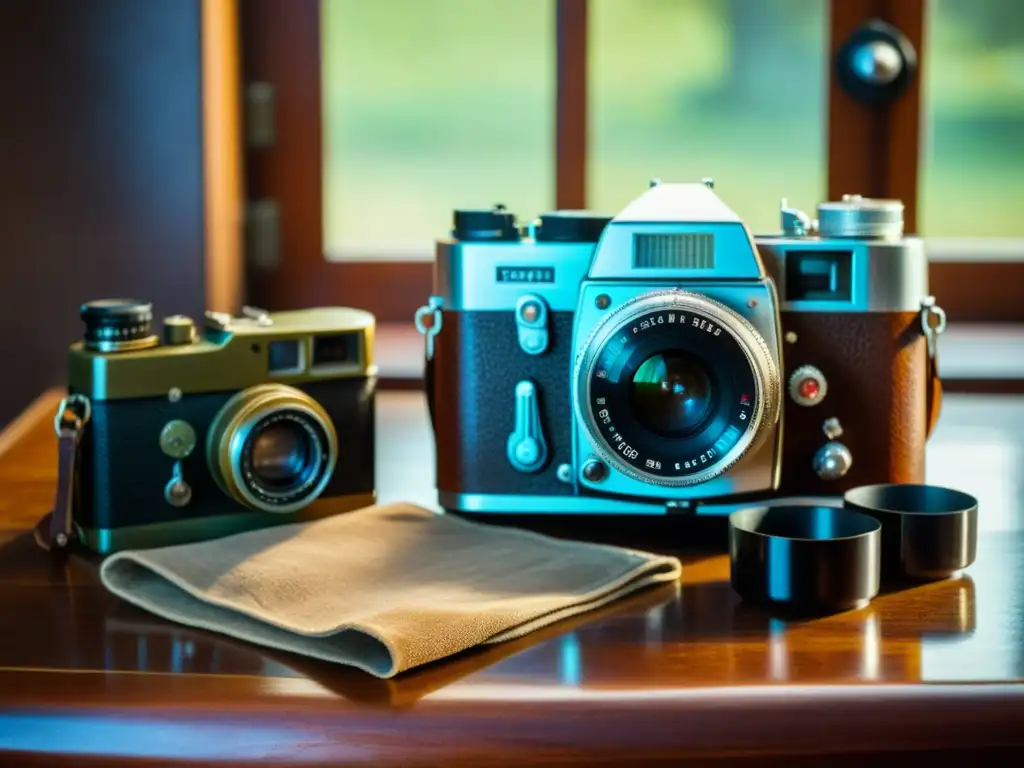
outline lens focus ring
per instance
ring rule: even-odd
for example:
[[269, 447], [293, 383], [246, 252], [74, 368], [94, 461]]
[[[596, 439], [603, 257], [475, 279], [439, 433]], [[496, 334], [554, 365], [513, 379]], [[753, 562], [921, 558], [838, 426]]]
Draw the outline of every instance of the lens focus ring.
[[211, 472], [222, 491], [239, 503], [264, 512], [287, 513], [298, 511], [319, 497], [331, 480], [337, 463], [338, 439], [330, 417], [314, 399], [300, 390], [280, 384], [266, 384], [243, 390], [230, 399], [218, 413], [211, 425], [207, 445], [207, 458]]
[[[600, 456], [621, 473], [645, 483], [678, 487], [699, 484], [724, 473], [751, 449], [760, 445], [770, 426], [777, 423], [781, 404], [778, 366], [764, 338], [746, 319], [722, 304], [700, 294], [676, 289], [643, 294], [627, 302], [605, 318], [587, 338], [574, 368], [574, 391], [576, 411]], [[665, 418], [661, 430], [651, 425], [652, 405], [670, 416], [675, 408], [677, 419]], [[635, 394], [638, 383], [645, 387], [639, 412]], [[650, 393], [654, 384], [660, 391]]]

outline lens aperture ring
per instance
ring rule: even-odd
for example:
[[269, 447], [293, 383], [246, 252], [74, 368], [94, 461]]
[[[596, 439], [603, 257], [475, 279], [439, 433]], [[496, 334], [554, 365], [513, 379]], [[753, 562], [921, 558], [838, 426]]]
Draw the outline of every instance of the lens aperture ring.
[[[322, 495], [334, 475], [338, 459], [338, 438], [331, 418], [321, 405], [303, 391], [280, 383], [257, 385], [238, 392], [228, 400], [212, 421], [207, 437], [207, 461], [216, 483], [223, 492], [240, 504], [259, 511], [285, 514], [299, 511]], [[280, 450], [289, 446], [300, 448], [299, 482], [292, 483], [288, 477], [288, 467], [280, 462]], [[255, 452], [260, 435], [275, 429], [289, 438], [282, 445], [273, 440], [261, 447], [262, 460], [258, 461]]]
[[[601, 458], [621, 473], [645, 483], [676, 487], [700, 484], [725, 472], [763, 439], [769, 426], [777, 423], [780, 406], [780, 378], [774, 356], [761, 334], [744, 317], [705, 295], [676, 289], [650, 292], [631, 299], [609, 315], [594, 329], [581, 349], [574, 370], [574, 394], [577, 413]], [[713, 410], [694, 433], [679, 437], [659, 435], [644, 426], [632, 410], [629, 397], [634, 378], [645, 362], [663, 358], [666, 352], [679, 352], [711, 371], [715, 389]]]

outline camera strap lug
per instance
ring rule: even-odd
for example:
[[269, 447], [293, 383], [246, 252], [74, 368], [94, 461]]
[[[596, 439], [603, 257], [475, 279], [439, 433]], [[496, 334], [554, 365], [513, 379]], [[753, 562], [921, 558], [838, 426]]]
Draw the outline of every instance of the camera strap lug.
[[84, 395], [72, 394], [62, 400], [55, 415], [54, 426], [58, 441], [58, 473], [54, 506], [51, 512], [43, 517], [36, 526], [34, 534], [37, 543], [45, 550], [64, 550], [71, 544], [74, 531], [73, 508], [79, 445], [83, 430], [91, 417], [91, 403]]
[[927, 340], [929, 360], [937, 359], [937, 347], [938, 337], [946, 330], [946, 316], [943, 309], [937, 305], [934, 296], [928, 296], [921, 300], [921, 317], [922, 329]]
[[[416, 328], [425, 338], [424, 388], [431, 425], [435, 425], [434, 400], [433, 358], [434, 354], [434, 339], [441, 330], [443, 319], [443, 299], [438, 296], [431, 296], [426, 305], [419, 308], [416, 312], [414, 320]], [[429, 325], [427, 320], [429, 316]]]
[[926, 404], [926, 413], [927, 435], [931, 435], [936, 425], [941, 408], [942, 396], [942, 386], [938, 371], [938, 338], [945, 331], [947, 322], [945, 313], [937, 304], [934, 296], [927, 296], [921, 300], [921, 327], [927, 343]]
[[[420, 307], [415, 314], [415, 325], [417, 330], [425, 336], [426, 357], [428, 361], [432, 360], [434, 352], [434, 339], [441, 330], [442, 326], [442, 314], [443, 298], [436, 296], [431, 296], [428, 301], [427, 305]], [[425, 320], [430, 317], [429, 325]]]

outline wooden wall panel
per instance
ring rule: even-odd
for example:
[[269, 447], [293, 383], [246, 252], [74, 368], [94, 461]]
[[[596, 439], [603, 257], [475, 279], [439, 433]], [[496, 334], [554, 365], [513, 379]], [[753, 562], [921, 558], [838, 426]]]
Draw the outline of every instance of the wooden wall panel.
[[6, 422], [47, 387], [64, 382], [66, 346], [80, 335], [79, 303], [94, 298], [126, 295], [153, 300], [157, 313], [202, 313], [206, 297], [201, 91], [201, 9], [197, 0], [6, 0], [0, 6], [0, 104], [0, 304], [4, 309], [0, 343], [4, 372], [0, 380], [0, 423]]

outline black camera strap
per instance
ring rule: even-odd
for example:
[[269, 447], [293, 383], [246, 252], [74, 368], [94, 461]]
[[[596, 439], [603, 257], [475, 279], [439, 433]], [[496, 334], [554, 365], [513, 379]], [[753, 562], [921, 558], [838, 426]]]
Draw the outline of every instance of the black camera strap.
[[52, 511], [43, 517], [35, 526], [34, 535], [37, 544], [46, 551], [67, 550], [74, 538], [74, 526], [73, 513], [80, 439], [91, 414], [89, 399], [81, 395], [71, 395], [61, 401], [54, 419], [54, 425], [58, 440], [58, 472], [54, 505]]

